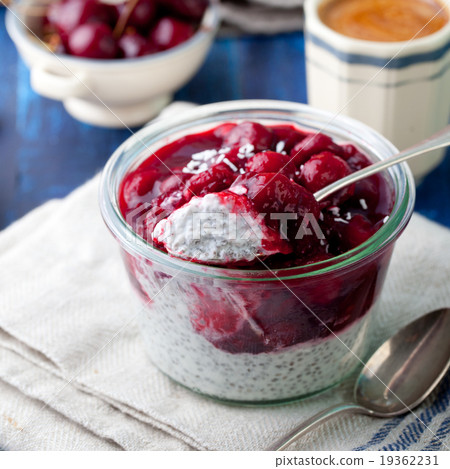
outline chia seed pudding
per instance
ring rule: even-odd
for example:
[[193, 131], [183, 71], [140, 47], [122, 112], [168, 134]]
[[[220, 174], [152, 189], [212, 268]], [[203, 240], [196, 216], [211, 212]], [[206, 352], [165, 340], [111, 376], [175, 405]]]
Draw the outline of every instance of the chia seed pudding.
[[[292, 400], [328, 388], [350, 374], [366, 353], [373, 307], [380, 293], [393, 248], [393, 242], [383, 242], [364, 253], [363, 249], [384, 230], [396, 208], [396, 184], [389, 176], [378, 174], [350, 186], [318, 204], [313, 195], [317, 190], [371, 163], [371, 158], [358, 146], [296, 124], [231, 119], [198, 131], [184, 131], [183, 135], [157, 145], [154, 152], [122, 172], [116, 187], [117, 212], [137, 239], [140, 249], [122, 243], [124, 260], [131, 282], [142, 302], [138, 319], [150, 358], [161, 371], [190, 389], [218, 399], [246, 403], [272, 403]], [[283, 222], [280, 214], [290, 215]], [[201, 221], [196, 224], [196, 215], [201, 215]]]

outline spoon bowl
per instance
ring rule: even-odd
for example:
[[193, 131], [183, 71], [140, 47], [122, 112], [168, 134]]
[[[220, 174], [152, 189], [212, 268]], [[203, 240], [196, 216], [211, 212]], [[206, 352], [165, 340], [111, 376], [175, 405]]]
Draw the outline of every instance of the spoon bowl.
[[450, 308], [433, 311], [409, 324], [384, 343], [371, 357], [361, 372], [356, 383], [354, 391], [355, 400], [358, 404], [371, 410], [374, 415], [386, 417], [402, 414], [421, 403], [431, 392], [446, 373], [450, 364], [450, 342], [448, 338], [450, 334]]
[[355, 384], [354, 391], [354, 402], [340, 404], [327, 409], [309, 419], [269, 448], [276, 451], [283, 450], [298, 438], [336, 414], [353, 412], [378, 417], [390, 417], [406, 413], [421, 403], [429, 395], [446, 373], [450, 365], [450, 308], [444, 308], [426, 314], [403, 328], [381, 345], [364, 366]]

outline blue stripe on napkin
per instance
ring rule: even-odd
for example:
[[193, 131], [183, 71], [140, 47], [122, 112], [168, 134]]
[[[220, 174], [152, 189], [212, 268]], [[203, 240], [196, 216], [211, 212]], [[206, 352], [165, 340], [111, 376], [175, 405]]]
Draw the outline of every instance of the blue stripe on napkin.
[[[380, 450], [387, 451], [395, 451], [406, 450], [413, 444], [418, 442], [436, 415], [444, 413], [449, 408], [450, 400], [450, 374], [447, 374], [440, 386], [436, 397], [432, 403], [427, 409], [423, 410], [415, 420], [406, 426], [398, 437], [397, 440], [380, 448]], [[356, 451], [362, 451], [381, 443], [388, 437], [392, 430], [399, 426], [406, 416], [400, 416], [390, 420], [379, 429], [366, 444], [353, 449]], [[432, 440], [423, 450], [436, 450], [441, 448], [442, 444], [442, 438], [446, 436], [450, 431], [450, 417], [444, 419]]]
[[436, 431], [436, 435], [430, 443], [421, 450], [425, 451], [440, 450], [442, 446], [442, 440], [446, 435], [450, 433], [450, 417], [447, 417], [442, 423], [437, 432]]
[[383, 442], [394, 428], [398, 427], [405, 417], [405, 415], [397, 417], [390, 420], [379, 429], [372, 437], [367, 443], [354, 449], [356, 451], [362, 451], [366, 450], [370, 447]]

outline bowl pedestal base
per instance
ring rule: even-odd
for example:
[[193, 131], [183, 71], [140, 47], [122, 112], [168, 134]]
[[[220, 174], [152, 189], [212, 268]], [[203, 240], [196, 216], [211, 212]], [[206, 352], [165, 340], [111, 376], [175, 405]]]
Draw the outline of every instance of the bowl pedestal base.
[[160, 113], [171, 101], [173, 96], [169, 93], [149, 100], [131, 105], [107, 105], [98, 100], [94, 101], [80, 98], [71, 98], [64, 100], [63, 104], [65, 108], [72, 117], [85, 123], [102, 127], [115, 128], [134, 127], [141, 126]]

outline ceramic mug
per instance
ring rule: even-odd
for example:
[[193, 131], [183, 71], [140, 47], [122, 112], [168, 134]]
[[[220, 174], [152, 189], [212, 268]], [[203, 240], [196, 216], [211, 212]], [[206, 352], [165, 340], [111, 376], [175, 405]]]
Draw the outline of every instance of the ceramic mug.
[[[321, 20], [318, 11], [324, 0], [305, 0], [305, 49], [307, 68], [308, 103], [312, 106], [358, 119], [381, 133], [400, 149], [404, 149], [431, 135], [448, 124], [450, 107], [450, 22], [433, 34], [409, 41], [389, 42], [380, 42], [357, 39], [339, 33], [330, 28]], [[409, 163], [417, 182], [439, 164], [445, 153], [439, 150]]]

